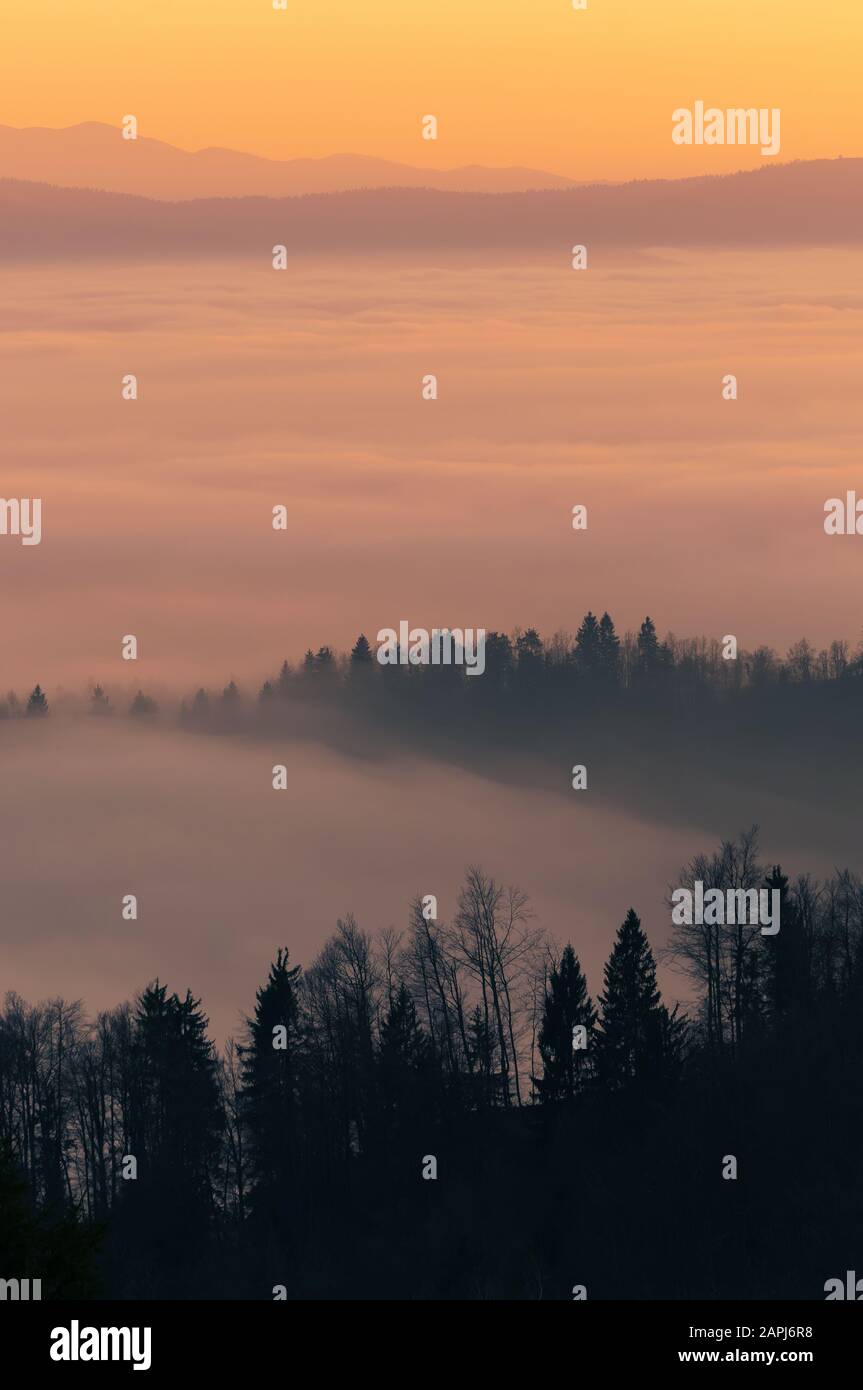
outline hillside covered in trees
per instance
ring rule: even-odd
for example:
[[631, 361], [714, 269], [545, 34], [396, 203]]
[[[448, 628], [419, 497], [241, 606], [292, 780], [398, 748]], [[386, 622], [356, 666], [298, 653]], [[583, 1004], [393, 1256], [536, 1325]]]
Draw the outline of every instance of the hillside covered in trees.
[[859, 1243], [859, 1174], [863, 1150], [863, 884], [847, 870], [821, 882], [762, 864], [755, 829], [682, 867], [679, 883], [728, 888], [772, 887], [781, 897], [781, 930], [773, 937], [742, 926], [673, 926], [655, 948], [682, 971], [694, 1002], [684, 1014], [659, 996], [655, 954], [635, 909], [623, 905], [601, 982], [584, 979], [576, 943], [558, 942], [537, 925], [525, 894], [470, 868], [451, 922], [438, 921], [431, 900], [415, 899], [403, 930], [367, 934], [349, 913], [305, 968], [278, 946], [239, 1035], [218, 1052], [200, 999], [156, 980], [131, 1001], [89, 1019], [81, 1002], [55, 999], [32, 1005], [9, 993], [0, 1020], [0, 1243], [20, 1277], [42, 1277], [45, 1297], [194, 1298], [371, 1298], [566, 1299], [581, 1285], [589, 1298], [822, 1298], [825, 1280], [853, 1267]]
[[[822, 874], [831, 861], [848, 862], [855, 851], [850, 816], [859, 796], [857, 771], [863, 697], [863, 650], [838, 639], [819, 651], [803, 638], [782, 657], [764, 646], [730, 655], [727, 640], [659, 638], [654, 622], [646, 617], [637, 632], [618, 636], [611, 616], [588, 613], [573, 636], [562, 632], [543, 638], [534, 630], [486, 634], [483, 674], [468, 676], [463, 665], [382, 665], [364, 634], [345, 655], [323, 646], [251, 685], [237, 682], [186, 692], [138, 689], [135, 663], [130, 663], [131, 685], [109, 682], [91, 689], [84, 701], [68, 692], [47, 695], [39, 685], [28, 698], [9, 692], [0, 715], [22, 716], [28, 725], [86, 709], [94, 725], [119, 723], [138, 732], [180, 729], [194, 737], [233, 738], [269, 744], [273, 763], [290, 763], [289, 740], [321, 744], [348, 758], [394, 763], [412, 753], [490, 781], [569, 797], [573, 808], [599, 803], [662, 825], [695, 826], [713, 837], [738, 822], [741, 805], [749, 818], [772, 824], [787, 843], [805, 847]], [[0, 740], [20, 725], [0, 719]], [[581, 790], [574, 790], [573, 768], [585, 768]]]
[[[766, 645], [729, 654], [726, 639], [661, 637], [648, 615], [637, 632], [620, 637], [609, 614], [586, 613], [574, 636], [562, 630], [545, 639], [532, 627], [509, 635], [491, 630], [485, 635], [483, 675], [470, 678], [462, 665], [413, 665], [405, 652], [403, 664], [380, 665], [367, 635], [360, 634], [350, 652], [339, 654], [327, 645], [308, 651], [295, 667], [288, 660], [255, 691], [242, 692], [233, 678], [219, 692], [200, 688], [180, 701], [178, 715], [185, 724], [226, 728], [248, 725], [263, 713], [275, 714], [281, 701], [307, 701], [350, 708], [361, 714], [433, 720], [438, 714], [484, 725], [490, 717], [503, 723], [541, 708], [548, 719], [564, 719], [573, 708], [594, 712], [611, 706], [620, 712], [668, 706], [676, 713], [706, 711], [743, 696], [753, 711], [799, 707], [803, 692], [834, 707], [859, 699], [863, 683], [863, 640], [853, 652], [847, 640], [835, 640], [819, 651], [803, 637], [782, 656]], [[89, 693], [89, 713], [104, 716], [118, 712], [146, 718], [160, 714], [159, 702], [139, 690], [132, 700], [115, 702], [100, 683]], [[46, 715], [50, 709], [44, 689], [38, 684], [26, 698], [11, 690], [0, 701], [0, 718]], [[66, 693], [63, 706], [75, 704]]]

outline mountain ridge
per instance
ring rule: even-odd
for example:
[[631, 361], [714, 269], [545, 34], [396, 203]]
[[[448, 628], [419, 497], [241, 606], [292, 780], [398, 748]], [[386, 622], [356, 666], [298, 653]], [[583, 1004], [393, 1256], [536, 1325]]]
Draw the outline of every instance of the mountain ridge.
[[173, 201], [0, 178], [0, 253], [17, 260], [70, 255], [231, 256], [269, 259], [273, 245], [284, 244], [291, 254], [374, 252], [531, 252], [568, 259], [573, 243], [589, 246], [592, 255], [623, 246], [829, 244], [863, 241], [863, 158], [799, 162], [732, 174], [511, 193], [464, 193], [427, 189], [383, 188], [309, 194], [277, 199], [255, 196]]
[[496, 167], [473, 164], [444, 170], [429, 169], [350, 152], [311, 158], [275, 159], [215, 145], [189, 151], [153, 137], [139, 136], [135, 141], [122, 139], [121, 129], [101, 122], [83, 122], [64, 128], [0, 126], [0, 176], [158, 198], [172, 202], [222, 196], [286, 196], [343, 191], [358, 187], [431, 187], [445, 191], [507, 191], [574, 186], [574, 181], [545, 171], [513, 166]]

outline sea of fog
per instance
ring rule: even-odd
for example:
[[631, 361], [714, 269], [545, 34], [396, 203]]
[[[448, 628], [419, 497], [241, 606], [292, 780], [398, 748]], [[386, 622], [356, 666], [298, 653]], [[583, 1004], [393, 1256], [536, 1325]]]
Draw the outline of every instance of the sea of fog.
[[[284, 273], [239, 261], [153, 265], [79, 262], [0, 270], [1, 495], [42, 498], [42, 544], [0, 541], [0, 592], [16, 597], [4, 610], [1, 688], [117, 680], [121, 636], [139, 636], [141, 681], [194, 685], [245, 679], [326, 643], [338, 647], [397, 625], [575, 630], [586, 610], [610, 611], [621, 633], [651, 614], [662, 634], [736, 636], [742, 647], [859, 639], [862, 542], [823, 534], [824, 501], [860, 485], [863, 304], [856, 250], [800, 249], [598, 252], [585, 273], [560, 260], [296, 258]], [[588, 507], [588, 530], [572, 531], [573, 506]], [[722, 399], [723, 377], [737, 376], [738, 400]], [[423, 400], [422, 381], [437, 376], [437, 400]], [[276, 505], [287, 508], [287, 530], [271, 528]], [[137, 377], [137, 400], [121, 396], [128, 375]]]
[[[126, 999], [155, 977], [182, 993], [188, 986], [203, 999], [219, 1041], [236, 1031], [278, 947], [286, 945], [297, 963], [308, 964], [345, 913], [353, 912], [365, 930], [406, 926], [409, 902], [416, 893], [435, 893], [443, 920], [452, 917], [465, 868], [471, 862], [529, 894], [537, 921], [560, 942], [573, 941], [595, 993], [617, 927], [631, 904], [640, 913], [654, 949], [666, 943], [670, 920], [662, 899], [683, 863], [762, 813], [764, 857], [797, 871], [829, 872], [835, 860], [835, 826], [771, 801], [740, 795], [704, 809], [698, 825], [635, 817], [584, 793], [540, 788], [500, 776], [492, 782], [461, 766], [406, 755], [385, 760], [335, 751], [321, 742], [189, 734], [164, 724], [144, 729], [126, 719], [49, 718], [0, 722], [4, 796], [0, 802], [3, 890], [0, 935], [0, 992], [12, 988], [30, 1000], [58, 995], [83, 999], [91, 1012]], [[661, 979], [669, 997], [687, 999], [687, 982], [665, 970]], [[138, 921], [123, 921], [120, 902], [127, 893], [138, 897]], [[288, 790], [273, 791], [271, 769], [277, 761], [288, 768]], [[736, 818], [734, 800], [748, 815]]]
[[[42, 543], [0, 542], [3, 642], [0, 690], [45, 687], [54, 712], [49, 720], [0, 722], [2, 893], [0, 984], [33, 999], [59, 992], [96, 1008], [118, 1002], [155, 977], [202, 995], [220, 1039], [235, 1029], [279, 944], [306, 964], [347, 910], [368, 930], [404, 924], [411, 895], [433, 891], [448, 918], [469, 862], [528, 892], [542, 926], [578, 948], [595, 992], [616, 927], [633, 904], [657, 949], [667, 938], [666, 888], [690, 856], [760, 820], [765, 859], [823, 874], [857, 853], [847, 787], [834, 799], [817, 766], [795, 784], [796, 748], [786, 750], [782, 796], [739, 765], [724, 787], [666, 760], [659, 795], [631, 797], [603, 798], [600, 768], [585, 795], [571, 793], [566, 770], [591, 752], [561, 746], [558, 769], [532, 777], [514, 747], [489, 780], [466, 753], [461, 764], [414, 754], [364, 758], [322, 743], [192, 737], [170, 728], [60, 718], [64, 692], [128, 684], [130, 667], [119, 658], [124, 634], [138, 636], [137, 685], [186, 692], [236, 679], [248, 693], [287, 656], [400, 624], [574, 631], [586, 610], [610, 611], [622, 633], [650, 613], [662, 633], [736, 635], [742, 648], [859, 637], [862, 541], [823, 534], [823, 501], [859, 484], [862, 297], [854, 250], [801, 248], [620, 251], [575, 274], [568, 263], [449, 259], [297, 258], [283, 275], [261, 262], [50, 264], [1, 271], [0, 395], [3, 495], [42, 498]], [[288, 791], [271, 791], [272, 763], [289, 766]], [[138, 895], [139, 921], [121, 921], [120, 898]], [[588, 531], [572, 531], [573, 505], [588, 506]], [[738, 376], [738, 400], [722, 400], [724, 374]], [[287, 507], [287, 530], [271, 529], [274, 505]], [[122, 381], [136, 375], [138, 399], [123, 400]], [[437, 400], [421, 396], [426, 375], [438, 377]], [[666, 990], [686, 994], [686, 983], [666, 974]]]

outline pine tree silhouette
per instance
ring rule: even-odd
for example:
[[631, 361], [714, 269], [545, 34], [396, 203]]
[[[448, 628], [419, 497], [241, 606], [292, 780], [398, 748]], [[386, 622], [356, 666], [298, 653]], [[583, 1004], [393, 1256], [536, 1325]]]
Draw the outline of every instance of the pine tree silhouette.
[[366, 665], [372, 662], [374, 658], [370, 645], [365, 635], [361, 633], [350, 653], [350, 660], [353, 665]]
[[603, 614], [599, 624], [599, 665], [603, 678], [609, 683], [617, 683], [619, 676], [620, 654], [620, 642], [615, 630], [615, 626], [610, 616], [606, 610]]
[[643, 675], [650, 675], [657, 669], [660, 663], [660, 648], [655, 625], [648, 615], [641, 625], [637, 640], [638, 666], [639, 672]]
[[288, 1199], [295, 1200], [293, 1188], [299, 1145], [299, 1068], [302, 1043], [296, 989], [301, 967], [288, 967], [289, 950], [279, 948], [265, 985], [257, 990], [254, 1016], [246, 1020], [247, 1040], [242, 1049], [243, 1114], [248, 1130], [251, 1148], [252, 1209], [277, 1219]]
[[29, 697], [26, 708], [26, 715], [29, 717], [45, 717], [49, 712], [49, 708], [47, 700], [38, 683]]
[[130, 707], [130, 715], [137, 718], [145, 718], [154, 717], [158, 712], [158, 706], [156, 701], [139, 690], [134, 698]]
[[[551, 971], [538, 1038], [538, 1044], [543, 1066], [543, 1076], [535, 1079], [536, 1090], [542, 1102], [570, 1100], [585, 1087], [591, 1069], [596, 1013], [589, 996], [586, 980], [572, 946], [568, 944], [563, 952], [559, 966]], [[586, 1048], [576, 1048], [574, 1033], [577, 1026], [586, 1029]]]
[[485, 657], [486, 667], [483, 681], [474, 683], [473, 690], [484, 696], [489, 692], [496, 696], [511, 686], [514, 664], [513, 648], [510, 638], [505, 634], [497, 632], [489, 632], [486, 637], [485, 648]]
[[469, 1061], [472, 1083], [470, 1088], [476, 1105], [484, 1107], [491, 1104], [493, 1088], [493, 1069], [495, 1053], [494, 1040], [490, 1024], [478, 1003], [471, 1013], [468, 1023], [468, 1035]]
[[574, 658], [578, 671], [585, 675], [595, 675], [600, 668], [601, 649], [600, 626], [594, 614], [588, 611], [576, 635]]
[[156, 980], [141, 993], [132, 1019], [131, 1054], [128, 1084], [127, 1143], [138, 1164], [137, 1180], [122, 1184], [109, 1234], [111, 1260], [125, 1270], [126, 1250], [136, 1249], [135, 1269], [123, 1278], [134, 1278], [134, 1287], [166, 1289], [160, 1296], [178, 1296], [177, 1291], [189, 1286], [190, 1273], [210, 1237], [214, 1216], [213, 1189], [222, 1119], [215, 1050], [207, 1034], [208, 1020], [190, 991], [181, 999]]
[[601, 1019], [597, 1039], [598, 1066], [602, 1080], [609, 1089], [620, 1089], [642, 1080], [656, 1071], [661, 1060], [665, 1028], [653, 954], [636, 913], [630, 908], [617, 936], [604, 971], [604, 990], [600, 995]]
[[99, 683], [93, 689], [90, 701], [90, 714], [97, 716], [101, 716], [113, 713], [110, 701], [103, 688]]
[[403, 1125], [414, 1122], [427, 1112], [427, 1087], [431, 1077], [431, 1053], [429, 1040], [418, 1022], [416, 1008], [407, 987], [402, 982], [381, 1022], [378, 1052], [378, 1074], [384, 1123], [389, 1129], [394, 1123]]
[[210, 703], [208, 694], [203, 688], [199, 688], [194, 697], [191, 708], [191, 717], [198, 721], [204, 722], [209, 718], [210, 708]]

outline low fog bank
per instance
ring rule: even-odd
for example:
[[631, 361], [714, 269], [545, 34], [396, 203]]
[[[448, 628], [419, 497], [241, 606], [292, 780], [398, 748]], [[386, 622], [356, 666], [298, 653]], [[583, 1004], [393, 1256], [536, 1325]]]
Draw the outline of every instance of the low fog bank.
[[[807, 803], [805, 784], [796, 799], [719, 756], [712, 777], [659, 748], [611, 759], [611, 742], [579, 758], [572, 739], [537, 759], [491, 746], [409, 742], [403, 732], [373, 728], [341, 713], [286, 704], [280, 728], [259, 719], [232, 735], [188, 733], [158, 716], [150, 722], [68, 716], [3, 721], [0, 732], [7, 793], [0, 811], [0, 829], [6, 849], [0, 985], [33, 1000], [58, 994], [85, 1000], [89, 1011], [110, 1006], [156, 977], [181, 992], [188, 986], [204, 998], [218, 1042], [238, 1030], [238, 1000], [251, 1010], [255, 991], [277, 946], [288, 944], [293, 961], [308, 963], [347, 911], [367, 930], [404, 926], [415, 894], [435, 893], [441, 919], [450, 920], [467, 864], [474, 863], [528, 893], [539, 924], [561, 942], [572, 939], [595, 992], [613, 937], [630, 904], [638, 911], [655, 950], [665, 946], [670, 923], [664, 895], [685, 861], [759, 820], [765, 862], [781, 862], [787, 873], [829, 874], [836, 865], [859, 868], [850, 799], [826, 806], [823, 786], [832, 777], [846, 798], [838, 763], [819, 770], [820, 805]], [[590, 768], [588, 791], [569, 790], [569, 766], [585, 760]], [[667, 997], [686, 999], [686, 981], [666, 972], [662, 982]], [[123, 921], [120, 900], [132, 892], [138, 899], [138, 921]], [[272, 768], [281, 763], [287, 768], [287, 790], [273, 790]]]

